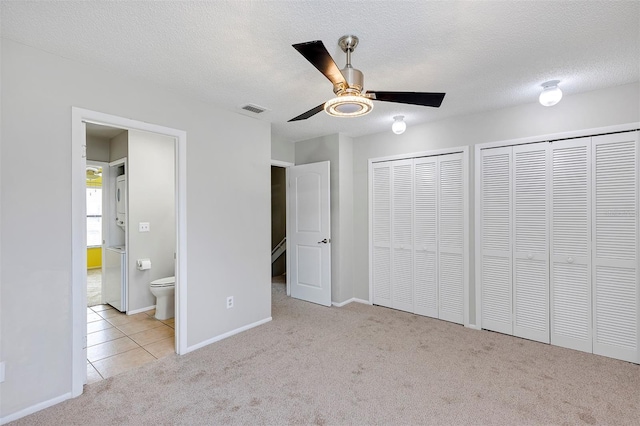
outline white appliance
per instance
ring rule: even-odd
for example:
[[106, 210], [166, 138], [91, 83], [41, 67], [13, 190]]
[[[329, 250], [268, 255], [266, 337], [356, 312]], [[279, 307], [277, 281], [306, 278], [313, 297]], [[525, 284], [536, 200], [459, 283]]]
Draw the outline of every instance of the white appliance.
[[105, 302], [109, 304], [119, 311], [124, 312], [127, 310], [127, 267], [126, 250], [124, 246], [117, 246], [113, 247], [108, 247], [105, 252], [105, 281], [103, 284], [104, 298]]
[[117, 225], [124, 229], [126, 225], [126, 175], [122, 174], [116, 178], [116, 191], [115, 195], [116, 201], [116, 221]]

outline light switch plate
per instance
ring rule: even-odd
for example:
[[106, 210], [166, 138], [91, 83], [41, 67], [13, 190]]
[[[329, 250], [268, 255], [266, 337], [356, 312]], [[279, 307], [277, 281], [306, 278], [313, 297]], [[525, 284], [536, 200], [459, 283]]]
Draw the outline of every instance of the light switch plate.
[[139, 225], [139, 232], [150, 232], [150, 223], [148, 222], [140, 222]]

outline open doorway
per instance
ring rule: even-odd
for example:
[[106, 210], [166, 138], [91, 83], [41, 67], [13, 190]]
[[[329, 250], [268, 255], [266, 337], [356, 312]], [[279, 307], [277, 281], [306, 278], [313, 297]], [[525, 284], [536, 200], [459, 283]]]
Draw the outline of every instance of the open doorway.
[[[159, 328], [171, 329], [171, 352], [186, 353], [186, 132], [78, 108], [72, 108], [72, 182], [73, 206], [72, 210], [73, 272], [73, 347], [72, 396], [79, 396], [91, 375], [88, 364], [92, 364], [92, 351], [96, 361], [119, 355], [113, 354], [97, 360], [97, 351], [87, 349], [106, 342], [118, 340], [119, 352], [125, 346], [125, 352], [145, 353], [154, 359], [153, 349], [142, 347], [158, 337], [155, 332], [145, 333], [150, 328], [141, 325], [156, 321]], [[136, 157], [129, 151], [115, 159], [107, 153], [107, 168], [103, 167], [103, 181], [105, 169], [110, 170], [109, 182], [103, 182], [102, 190], [109, 202], [102, 205], [102, 259], [104, 270], [100, 304], [88, 309], [87, 278], [87, 212], [86, 171], [95, 153], [87, 138], [87, 129], [96, 128], [117, 130], [119, 135], [136, 136], [143, 153], [138, 153], [138, 185], [143, 180], [139, 175], [148, 176], [143, 185], [147, 193], [157, 195], [158, 191], [148, 189], [161, 182], [172, 190], [169, 205], [157, 206], [151, 209], [162, 212], [162, 219], [154, 218], [148, 210], [137, 216], [127, 217], [128, 195], [121, 195], [122, 207], [117, 199], [118, 189], [130, 187], [121, 183], [131, 178], [134, 164], [127, 157]], [[156, 318], [154, 308], [161, 304], [151, 293], [150, 270], [172, 279], [175, 291], [172, 295], [174, 301], [175, 319]], [[107, 248], [117, 249], [121, 261], [116, 269], [122, 273], [120, 282], [133, 277], [139, 284], [133, 289], [129, 281], [129, 291], [117, 292], [126, 296], [112, 302], [105, 286], [109, 273], [105, 252]], [[163, 243], [151, 242], [137, 244], [149, 255], [134, 252], [130, 233], [135, 232], [143, 236], [151, 236], [154, 232], [163, 237]], [[161, 155], [148, 145], [163, 139], [163, 153], [170, 153], [170, 160], [160, 165], [158, 161]], [[110, 376], [123, 372], [110, 361], [103, 364], [105, 375]], [[167, 247], [170, 254], [154, 264], [152, 259], [159, 259], [159, 255], [152, 250], [157, 246]], [[110, 145], [107, 151], [118, 151], [123, 145], [116, 143]], [[145, 163], [157, 165], [156, 170], [149, 166], [141, 172]], [[91, 334], [110, 329], [97, 337]], [[146, 198], [139, 204], [152, 205]], [[171, 224], [171, 231], [163, 231], [167, 224]]]
[[86, 220], [87, 238], [86, 242], [87, 246], [87, 307], [89, 308], [103, 303], [102, 291], [103, 273], [103, 255], [102, 251], [103, 239], [103, 228], [104, 224], [103, 215], [103, 205], [105, 205], [105, 198], [106, 194], [103, 190], [103, 183], [108, 175], [108, 164], [103, 162], [96, 161], [92, 161], [88, 159], [86, 169]]
[[271, 226], [272, 266], [271, 268], [272, 284], [286, 286], [287, 257], [286, 218], [287, 209], [286, 188], [286, 168], [294, 164], [290, 163], [272, 161], [271, 170]]

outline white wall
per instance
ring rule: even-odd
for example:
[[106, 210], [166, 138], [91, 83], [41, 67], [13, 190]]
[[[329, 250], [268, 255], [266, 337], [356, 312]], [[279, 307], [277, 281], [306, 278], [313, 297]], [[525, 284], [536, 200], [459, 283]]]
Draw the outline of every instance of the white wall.
[[332, 258], [331, 262], [332, 296], [332, 301], [340, 303], [353, 297], [351, 253], [353, 246], [353, 237], [351, 226], [353, 219], [351, 198], [352, 194], [352, 139], [343, 135], [336, 134], [323, 137], [311, 139], [295, 143], [295, 164], [298, 165], [330, 160], [330, 185]]
[[[128, 311], [135, 311], [155, 305], [155, 298], [149, 288], [151, 280], [175, 275], [174, 253], [176, 249], [175, 206], [175, 138], [131, 129], [128, 133], [127, 179], [128, 183], [128, 215], [129, 237], [127, 250], [128, 262]], [[152, 269], [141, 271], [137, 269], [136, 259], [151, 259]], [[150, 232], [139, 232], [139, 222], [149, 222]]]
[[[638, 83], [625, 85], [581, 94], [566, 96], [555, 107], [544, 107], [536, 102], [520, 106], [460, 117], [414, 126], [409, 122], [406, 132], [401, 135], [395, 135], [391, 131], [355, 138], [353, 148], [354, 251], [354, 294], [356, 298], [369, 300], [368, 227], [368, 159], [454, 147], [469, 146], [482, 143], [622, 124], [640, 122], [640, 92]], [[473, 225], [474, 197], [474, 154], [470, 149], [470, 171], [469, 175], [471, 231], [470, 247], [471, 251], [470, 265], [471, 277], [471, 324], [475, 323], [474, 258], [474, 229]]]
[[271, 146], [271, 159], [290, 163], [294, 163], [295, 159], [295, 148], [294, 143], [272, 139]]
[[110, 162], [109, 151], [109, 146], [110, 142], [108, 138], [87, 135], [86, 144], [87, 160], [106, 162]]
[[128, 156], [128, 151], [129, 131], [125, 130], [109, 140], [109, 162], [111, 162], [124, 158]]
[[[72, 329], [71, 230], [71, 107], [75, 106], [187, 131], [187, 242], [188, 256], [187, 345], [194, 346], [239, 328], [270, 318], [271, 308], [269, 215], [255, 215], [256, 211], [270, 211], [270, 124], [215, 107], [148, 83], [53, 55], [4, 39], [1, 46], [1, 127], [2, 147], [0, 172], [1, 259], [0, 319], [2, 342], [0, 359], [6, 362], [6, 381], [0, 385], [0, 419], [71, 392]], [[46, 185], [38, 174], [26, 173], [35, 164], [48, 164]], [[47, 254], [36, 263], [31, 262], [34, 247]], [[225, 298], [235, 295], [235, 308], [225, 309]]]

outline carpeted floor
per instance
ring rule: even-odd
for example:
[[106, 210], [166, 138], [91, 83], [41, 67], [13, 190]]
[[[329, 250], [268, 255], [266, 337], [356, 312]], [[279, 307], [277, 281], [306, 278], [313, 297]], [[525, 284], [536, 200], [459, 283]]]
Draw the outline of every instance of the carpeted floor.
[[171, 356], [124, 374], [87, 386], [83, 395], [17, 421], [16, 425], [124, 424], [128, 425], [195, 424], [334, 424], [338, 425], [497, 424], [638, 424], [640, 417], [640, 366], [620, 361], [489, 332], [466, 329], [458, 325], [379, 307], [353, 303], [340, 308], [327, 308], [286, 297], [282, 283], [273, 285], [273, 321], [183, 356]]
[[99, 269], [87, 269], [87, 306], [90, 307], [101, 304], [102, 303], [101, 296], [101, 279], [102, 269], [98, 268]]

